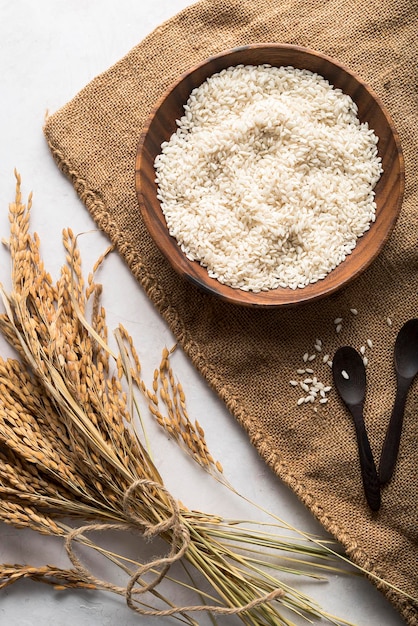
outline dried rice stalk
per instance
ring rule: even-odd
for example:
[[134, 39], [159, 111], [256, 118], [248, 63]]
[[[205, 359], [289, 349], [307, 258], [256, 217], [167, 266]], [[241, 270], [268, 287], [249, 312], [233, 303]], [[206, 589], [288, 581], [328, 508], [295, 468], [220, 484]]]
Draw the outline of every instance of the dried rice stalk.
[[[30, 198], [27, 207], [21, 201], [20, 178], [17, 174], [16, 201], [10, 205], [10, 238], [8, 245], [12, 262], [12, 293], [0, 286], [5, 313], [0, 316], [0, 331], [17, 352], [17, 359], [0, 360], [0, 520], [62, 538], [73, 566], [69, 569], [4, 564], [0, 566], [0, 588], [27, 577], [61, 587], [81, 587], [107, 590], [124, 596], [129, 607], [141, 615], [172, 615], [187, 624], [197, 624], [192, 614], [203, 611], [216, 614], [237, 614], [246, 626], [291, 624], [291, 612], [308, 617], [323, 617], [333, 624], [348, 624], [323, 612], [314, 602], [276, 577], [277, 572], [318, 577], [335, 567], [335, 553], [304, 536], [298, 540], [282, 539], [277, 528], [290, 528], [276, 518], [267, 532], [262, 526], [225, 520], [214, 515], [190, 511], [169, 494], [151, 457], [148, 444], [139, 435], [134, 422], [139, 405], [134, 390], [139, 391], [156, 420], [201, 467], [226, 484], [220, 465], [209, 452], [202, 427], [189, 419], [183, 390], [172, 373], [169, 350], [164, 349], [160, 366], [155, 371], [151, 390], [141, 378], [139, 357], [125, 328], [116, 329], [116, 350], [109, 347], [105, 313], [100, 304], [101, 288], [93, 277], [108, 251], [101, 257], [85, 283], [76, 238], [69, 229], [63, 233], [66, 262], [55, 285], [42, 264], [39, 237], [29, 234]], [[149, 561], [137, 562], [112, 554], [88, 538], [91, 531], [134, 530], [147, 539], [162, 537], [169, 546], [168, 554]], [[121, 587], [99, 579], [86, 569], [76, 551], [78, 543], [102, 553], [128, 576], [128, 583]], [[158, 589], [161, 581], [179, 585], [198, 594], [199, 603], [178, 607]], [[185, 581], [173, 578], [171, 573], [174, 563], [181, 562], [188, 573]], [[197, 577], [205, 581], [204, 585], [192, 582]], [[64, 518], [73, 522], [72, 528], [63, 522]]]

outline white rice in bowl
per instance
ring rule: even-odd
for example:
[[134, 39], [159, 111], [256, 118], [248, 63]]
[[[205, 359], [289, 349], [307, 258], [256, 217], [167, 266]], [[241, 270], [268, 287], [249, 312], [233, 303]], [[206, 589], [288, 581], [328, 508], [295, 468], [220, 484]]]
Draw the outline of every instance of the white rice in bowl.
[[213, 278], [232, 287], [255, 292], [281, 287], [297, 289], [322, 279], [346, 258], [375, 218], [374, 187], [382, 173], [381, 162], [377, 152], [377, 137], [367, 124], [359, 123], [356, 105], [349, 96], [336, 89], [318, 74], [290, 67], [240, 66], [226, 69], [210, 77], [190, 94], [176, 132], [163, 144], [155, 162], [158, 197], [170, 232], [189, 259], [199, 261]]

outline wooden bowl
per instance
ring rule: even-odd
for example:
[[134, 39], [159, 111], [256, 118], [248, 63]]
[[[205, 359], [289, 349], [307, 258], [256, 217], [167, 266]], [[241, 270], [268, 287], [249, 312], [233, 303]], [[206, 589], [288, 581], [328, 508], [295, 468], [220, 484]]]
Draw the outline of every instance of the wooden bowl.
[[[391, 119], [380, 100], [364, 82], [339, 63], [319, 53], [293, 45], [262, 44], [237, 48], [212, 57], [183, 74], [167, 91], [152, 112], [140, 138], [137, 154], [135, 183], [141, 214], [152, 238], [177, 272], [208, 292], [228, 301], [241, 305], [265, 307], [275, 307], [309, 302], [332, 294], [360, 275], [378, 255], [392, 232], [401, 207], [404, 188], [404, 165], [399, 139]], [[162, 142], [167, 141], [176, 129], [176, 122], [183, 114], [183, 107], [193, 89], [201, 84], [211, 75], [225, 68], [240, 64], [257, 65], [265, 63], [275, 66], [291, 66], [316, 72], [328, 79], [331, 84], [351, 96], [358, 106], [358, 116], [361, 122], [367, 121], [379, 139], [378, 150], [384, 171], [375, 189], [376, 220], [360, 239], [350, 255], [324, 278], [313, 284], [294, 290], [287, 288], [279, 288], [259, 293], [247, 292], [224, 285], [208, 275], [207, 270], [196, 261], [188, 260], [173, 237], [169, 235], [165, 220], [156, 193], [154, 159], [161, 151]]]

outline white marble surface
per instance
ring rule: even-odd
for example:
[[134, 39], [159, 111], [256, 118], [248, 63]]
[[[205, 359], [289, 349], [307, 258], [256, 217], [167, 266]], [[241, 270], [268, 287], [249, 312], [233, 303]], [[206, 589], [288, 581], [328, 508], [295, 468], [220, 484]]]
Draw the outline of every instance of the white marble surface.
[[[32, 226], [40, 233], [46, 265], [55, 276], [63, 258], [60, 240], [62, 227], [69, 226], [77, 233], [94, 229], [94, 225], [69, 183], [58, 171], [49, 153], [41, 130], [46, 111], [54, 111], [76, 94], [88, 81], [117, 61], [155, 27], [191, 3], [187, 0], [91, 0], [87, 2], [58, 0], [0, 0], [0, 237], [8, 236], [7, 208], [14, 195], [14, 167], [22, 174], [24, 194], [34, 191]], [[173, 364], [185, 387], [191, 416], [199, 419], [206, 431], [209, 445], [215, 457], [220, 459], [230, 480], [240, 491], [303, 530], [324, 533], [291, 492], [273, 475], [259, 458], [240, 428], [182, 354], [178, 353]], [[176, 623], [171, 620], [138, 617], [126, 608], [122, 599], [99, 592], [58, 592], [44, 585], [25, 581], [0, 592], [0, 623], [15, 626], [39, 624], [46, 626], [98, 626]], [[129, 328], [139, 349], [145, 372], [152, 372], [158, 361], [162, 346], [174, 343], [171, 334], [118, 257], [114, 255], [107, 263], [103, 276], [110, 328], [121, 321]], [[188, 462], [174, 444], [156, 435], [156, 460], [170, 490], [191, 507], [235, 517], [257, 516], [252, 508], [219, 489]], [[365, 579], [332, 575], [328, 582], [300, 584], [329, 611], [354, 622], [359, 626], [399, 626], [404, 622], [375, 588]], [[64, 551], [60, 542], [0, 524], [0, 562], [18, 562], [66, 564]], [[106, 245], [105, 238], [96, 232], [83, 237], [81, 245], [87, 270]], [[8, 284], [8, 256], [2, 249], [0, 259], [0, 280]], [[219, 624], [238, 624], [237, 619], [221, 618]], [[202, 616], [197, 619], [202, 624], [210, 623]], [[1, 342], [2, 354], [8, 353], [6, 346]]]

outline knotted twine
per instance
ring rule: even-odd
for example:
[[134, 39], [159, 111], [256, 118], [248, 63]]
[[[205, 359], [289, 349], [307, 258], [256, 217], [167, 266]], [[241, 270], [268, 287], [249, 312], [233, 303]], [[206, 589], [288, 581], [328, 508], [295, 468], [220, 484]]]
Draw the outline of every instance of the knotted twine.
[[[108, 590], [120, 595], [125, 596], [128, 607], [140, 615], [155, 616], [168, 616], [176, 614], [196, 612], [208, 612], [224, 615], [234, 615], [248, 611], [262, 604], [268, 603], [283, 597], [285, 593], [280, 587], [245, 604], [235, 607], [228, 607], [216, 605], [198, 605], [174, 606], [169, 609], [146, 609], [136, 602], [136, 596], [145, 594], [154, 590], [163, 579], [172, 565], [184, 556], [190, 544], [190, 533], [188, 528], [182, 520], [178, 503], [167, 490], [164, 486], [157, 482], [147, 479], [137, 479], [125, 492], [123, 500], [123, 508], [127, 523], [96, 523], [88, 524], [75, 528], [67, 534], [65, 545], [66, 552], [74, 568], [79, 575], [81, 580], [88, 582], [99, 588]], [[128, 581], [126, 587], [121, 587], [100, 579], [95, 576], [84, 566], [74, 550], [74, 542], [90, 532], [101, 531], [133, 530], [141, 532], [144, 539], [149, 540], [166, 533], [171, 533], [171, 547], [167, 556], [155, 559], [138, 567]], [[158, 490], [168, 502], [172, 512], [170, 516], [158, 523], [154, 524], [138, 516], [135, 510], [135, 497], [140, 496], [140, 489], [146, 487]], [[147, 572], [156, 570], [158, 572], [154, 579], [147, 583], [142, 578]], [[139, 581], [141, 586], [137, 587]]]
[[[355, 436], [351, 420], [334, 393], [315, 415], [309, 406], [297, 407], [298, 394], [288, 386], [301, 364], [301, 357], [320, 338], [330, 355], [342, 342], [358, 348], [369, 338], [374, 341], [369, 357], [365, 418], [373, 452], [378, 460], [395, 394], [393, 347], [397, 331], [407, 319], [418, 315], [418, 164], [418, 127], [416, 121], [418, 97], [417, 0], [246, 0], [201, 0], [160, 26], [113, 67], [97, 78], [45, 122], [45, 134], [56, 163], [67, 176], [100, 228], [107, 234], [177, 338], [187, 355], [247, 432], [249, 438], [267, 464], [292, 489], [324, 527], [340, 541], [354, 562], [418, 598], [418, 455], [417, 384], [409, 394], [396, 476], [384, 491], [380, 513], [374, 517], [367, 508], [362, 491]], [[322, 301], [292, 310], [246, 310], [214, 299], [177, 276], [153, 244], [140, 217], [135, 191], [134, 174], [137, 143], [147, 116], [168, 85], [192, 65], [220, 51], [248, 43], [282, 42], [310, 47], [338, 59], [371, 85], [391, 113], [401, 140], [406, 166], [406, 186], [403, 208], [395, 230], [383, 253], [361, 277], [345, 290]], [[418, 624], [418, 604], [383, 586], [382, 590], [409, 624]], [[330, 372], [316, 361], [315, 369], [324, 382], [330, 382]], [[344, 317], [341, 334], [336, 336], [333, 319]], [[358, 316], [350, 316], [350, 308], [358, 309]], [[388, 316], [394, 322], [390, 328], [385, 321]]]

